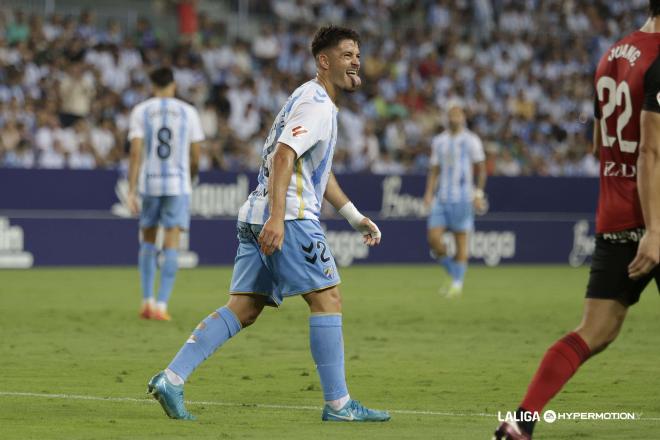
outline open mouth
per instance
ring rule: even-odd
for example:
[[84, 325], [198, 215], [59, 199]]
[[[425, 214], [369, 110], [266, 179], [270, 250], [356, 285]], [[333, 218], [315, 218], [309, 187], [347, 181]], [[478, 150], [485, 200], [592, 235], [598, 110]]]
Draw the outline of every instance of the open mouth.
[[359, 76], [358, 75], [358, 70], [356, 69], [348, 69], [346, 72], [347, 76], [348, 76], [352, 83], [353, 87], [357, 87], [361, 85], [361, 80]]

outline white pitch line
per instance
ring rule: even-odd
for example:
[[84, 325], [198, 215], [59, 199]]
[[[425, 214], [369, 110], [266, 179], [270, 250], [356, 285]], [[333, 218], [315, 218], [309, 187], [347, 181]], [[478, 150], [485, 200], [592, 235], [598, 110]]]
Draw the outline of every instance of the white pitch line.
[[[76, 400], [118, 402], [147, 403], [156, 403], [154, 399], [146, 398], [120, 397], [106, 397], [85, 395], [18, 392], [0, 391], [0, 396], [15, 397], [23, 397], [53, 399]], [[308, 410], [321, 411], [322, 407], [311, 406], [271, 404], [249, 403], [222, 402], [214, 401], [186, 401], [187, 404], [198, 405], [236, 407], [272, 409], [299, 410]], [[496, 417], [496, 414], [476, 413], [458, 413], [448, 412], [405, 410], [398, 410], [388, 410], [390, 413], [414, 415], [424, 415], [448, 417]]]
[[[153, 399], [147, 398], [119, 397], [107, 397], [84, 395], [20, 392], [0, 391], [0, 396], [15, 397], [24, 397], [54, 399], [95, 401], [117, 402], [147, 403], [152, 404], [157, 402]], [[321, 411], [322, 407], [310, 406], [271, 404], [247, 403], [224, 402], [214, 401], [186, 401], [187, 404], [198, 405], [236, 407], [272, 409], [299, 410], [308, 410]], [[395, 414], [418, 415], [424, 415], [446, 417], [481, 417], [496, 418], [497, 414], [481, 413], [463, 413], [417, 410], [401, 410], [393, 409], [388, 412]], [[660, 421], [660, 417], [639, 417], [643, 421]]]

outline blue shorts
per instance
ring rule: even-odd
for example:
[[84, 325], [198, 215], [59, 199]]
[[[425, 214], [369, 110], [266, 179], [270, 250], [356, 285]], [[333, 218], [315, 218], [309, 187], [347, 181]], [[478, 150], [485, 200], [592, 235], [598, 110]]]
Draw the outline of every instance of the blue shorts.
[[189, 195], [181, 195], [177, 196], [143, 196], [140, 218], [140, 228], [146, 228], [153, 227], [159, 224], [167, 229], [177, 227], [186, 230], [189, 228], [190, 219], [189, 202]]
[[323, 230], [317, 220], [285, 220], [285, 235], [282, 249], [267, 257], [261, 252], [257, 242], [262, 226], [238, 221], [237, 230], [239, 243], [235, 260], [230, 289], [230, 294], [256, 294], [266, 296], [269, 305], [278, 306], [282, 303], [284, 297], [304, 294], [332, 287], [341, 283], [334, 258], [327, 244]]
[[428, 218], [427, 225], [428, 229], [441, 227], [451, 231], [458, 232], [471, 231], [474, 226], [474, 217], [473, 206], [471, 202], [440, 203], [436, 201]]

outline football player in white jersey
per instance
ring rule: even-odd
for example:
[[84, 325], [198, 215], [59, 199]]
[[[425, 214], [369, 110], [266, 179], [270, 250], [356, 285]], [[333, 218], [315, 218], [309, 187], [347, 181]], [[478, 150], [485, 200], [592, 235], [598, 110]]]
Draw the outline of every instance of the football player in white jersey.
[[[484, 192], [486, 177], [485, 156], [482, 143], [478, 136], [466, 128], [465, 114], [460, 103], [454, 101], [449, 103], [447, 111], [448, 129], [433, 138], [429, 172], [424, 200], [427, 207], [432, 209], [428, 218], [428, 241], [433, 255], [445, 269], [451, 278], [451, 282], [441, 288], [441, 294], [449, 298], [461, 296], [469, 256], [468, 247], [469, 233], [474, 227], [474, 207], [481, 211], [485, 205]], [[455, 240], [456, 252], [454, 258], [448, 256], [443, 237], [446, 230], [452, 231]], [[477, 171], [475, 184], [473, 173], [475, 166]]]
[[[150, 76], [154, 92], [153, 97], [139, 104], [132, 110], [128, 135], [131, 145], [129, 171], [129, 205], [134, 215], [140, 214], [140, 225], [142, 238], [138, 261], [142, 285], [143, 299], [140, 315], [144, 319], [170, 320], [167, 304], [173, 288], [176, 274], [180, 231], [188, 229], [190, 219], [189, 206], [191, 190], [191, 177], [197, 174], [200, 146], [204, 138], [199, 115], [195, 108], [175, 97], [176, 87], [172, 70], [166, 66], [154, 70]], [[159, 224], [164, 228], [163, 261], [158, 295], [155, 301], [153, 297], [157, 252], [155, 245], [157, 229]], [[142, 201], [141, 211], [138, 202], [138, 191]]]
[[336, 208], [364, 238], [365, 245], [373, 246], [380, 242], [381, 235], [377, 226], [357, 210], [342, 191], [331, 171], [331, 167], [337, 132], [337, 109], [334, 103], [339, 92], [356, 90], [361, 83], [358, 73], [360, 65], [359, 38], [357, 33], [347, 28], [328, 26], [319, 29], [314, 38], [311, 49], [317, 65], [317, 76], [294, 91], [276, 118], [263, 150], [263, 164], [259, 173], [259, 184], [240, 210], [237, 227], [239, 242], [227, 305], [216, 310], [199, 324], [165, 371], [160, 372], [149, 381], [148, 390], [161, 404], [168, 416], [179, 419], [193, 418], [183, 404], [183, 383], [198, 365], [243, 328], [253, 324], [266, 305], [279, 306], [285, 297], [301, 295], [310, 307], [310, 348], [317, 367], [326, 403], [321, 417], [325, 421], [389, 421], [388, 412], [369, 409], [350, 398], [345, 380], [341, 309], [341, 298], [338, 287], [340, 280], [335, 262], [318, 219], [323, 198]]

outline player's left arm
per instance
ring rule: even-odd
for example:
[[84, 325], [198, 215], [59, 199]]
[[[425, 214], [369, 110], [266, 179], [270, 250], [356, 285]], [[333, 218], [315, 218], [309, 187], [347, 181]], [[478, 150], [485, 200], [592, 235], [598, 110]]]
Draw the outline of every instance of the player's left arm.
[[193, 180], [198, 176], [199, 172], [199, 161], [201, 150], [201, 142], [194, 142], [190, 144], [190, 173]]
[[475, 196], [483, 198], [487, 179], [487, 173], [486, 164], [484, 160], [474, 163], [475, 171], [476, 171], [475, 175], [476, 179], [475, 188]]
[[336, 179], [333, 172], [330, 172], [325, 192], [324, 197], [351, 225], [354, 229], [362, 234], [364, 243], [369, 246], [373, 246], [380, 243], [382, 235], [377, 225], [370, 219], [361, 214], [345, 194]]
[[643, 214], [646, 230], [639, 244], [636, 256], [628, 268], [629, 276], [634, 279], [640, 278], [654, 268], [660, 260], [660, 191], [656, 191], [660, 186], [660, 56], [646, 73], [644, 84], [644, 98], [643, 109], [640, 116], [640, 147], [637, 165], [637, 187]]
[[476, 179], [474, 193], [474, 205], [477, 210], [483, 210], [485, 207], [485, 189], [487, 178], [487, 172], [484, 149], [481, 141], [475, 134], [471, 153]]
[[201, 152], [201, 144], [204, 140], [204, 134], [199, 113], [193, 109], [191, 119], [191, 128], [192, 126], [190, 142], [190, 175], [192, 180], [195, 180], [199, 172], [199, 160]]

